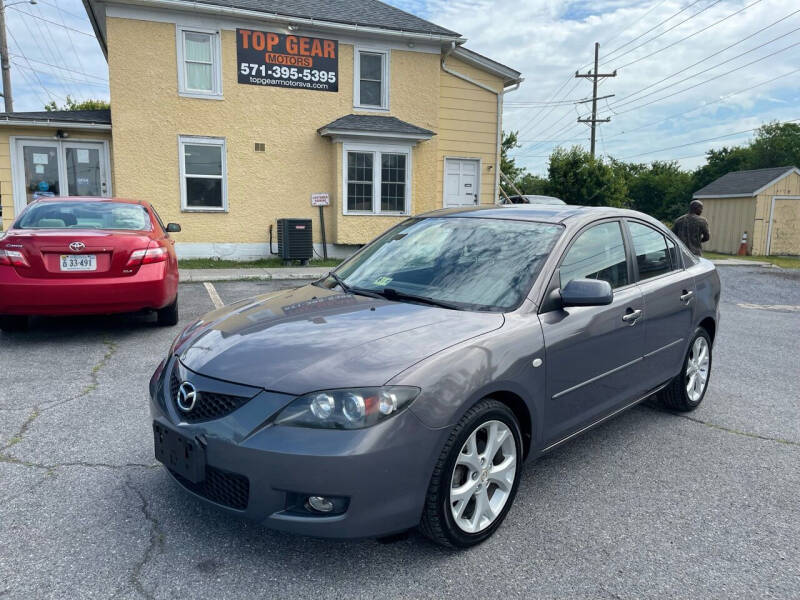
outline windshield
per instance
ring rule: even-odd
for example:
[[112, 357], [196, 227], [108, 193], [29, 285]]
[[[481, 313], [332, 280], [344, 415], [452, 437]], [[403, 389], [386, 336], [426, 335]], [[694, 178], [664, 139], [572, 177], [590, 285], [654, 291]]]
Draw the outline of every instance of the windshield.
[[[409, 220], [392, 229], [336, 270], [336, 276], [352, 291], [378, 292], [392, 299], [401, 299], [405, 296], [415, 296], [465, 309], [503, 311], [512, 310], [520, 304], [563, 228], [559, 225], [511, 220], [472, 218], [432, 218]], [[325, 283], [335, 288], [335, 278], [328, 278]]]
[[22, 229], [101, 229], [145, 231], [152, 228], [149, 214], [143, 206], [136, 204], [95, 201], [68, 202], [49, 202], [31, 206], [21, 217], [15, 226]]

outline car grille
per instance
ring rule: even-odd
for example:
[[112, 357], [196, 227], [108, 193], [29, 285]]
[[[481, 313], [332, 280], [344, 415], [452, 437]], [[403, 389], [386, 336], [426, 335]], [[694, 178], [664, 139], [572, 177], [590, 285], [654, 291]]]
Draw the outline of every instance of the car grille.
[[169, 471], [181, 485], [196, 494], [218, 504], [239, 510], [244, 510], [248, 507], [249, 495], [249, 479], [245, 476], [217, 469], [207, 465], [205, 471], [205, 480], [199, 483], [192, 483], [174, 471]]
[[171, 400], [183, 420], [189, 423], [195, 423], [212, 420], [224, 417], [239, 408], [251, 399], [247, 397], [214, 393], [198, 390], [194, 408], [189, 412], [185, 412], [177, 406], [177, 394], [181, 383], [175, 369], [172, 373], [170, 383], [170, 394]]

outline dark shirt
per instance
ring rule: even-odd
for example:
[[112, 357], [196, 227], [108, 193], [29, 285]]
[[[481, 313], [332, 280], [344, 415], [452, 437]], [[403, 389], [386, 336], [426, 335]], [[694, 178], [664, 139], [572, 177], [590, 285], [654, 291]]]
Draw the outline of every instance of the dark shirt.
[[701, 216], [693, 213], [688, 213], [678, 218], [674, 224], [672, 230], [676, 235], [688, 248], [692, 253], [698, 256], [702, 255], [701, 243], [706, 242], [710, 240], [710, 234], [707, 220]]

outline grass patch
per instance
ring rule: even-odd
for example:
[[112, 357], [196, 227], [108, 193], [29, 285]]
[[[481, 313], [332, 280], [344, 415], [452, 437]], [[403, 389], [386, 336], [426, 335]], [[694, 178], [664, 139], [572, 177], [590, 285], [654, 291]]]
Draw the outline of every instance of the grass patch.
[[[188, 269], [227, 269], [232, 268], [236, 269], [259, 268], [288, 268], [301, 266], [298, 260], [286, 266], [280, 258], [267, 258], [250, 261], [220, 260], [208, 258], [199, 258], [197, 259], [185, 259], [179, 260], [179, 268]], [[334, 267], [339, 265], [342, 261], [341, 259], [311, 260], [308, 267]]]
[[762, 256], [740, 256], [708, 252], [704, 252], [703, 257], [711, 260], [716, 259], [738, 259], [762, 262], [768, 262], [782, 268], [789, 269], [800, 269], [800, 257]]

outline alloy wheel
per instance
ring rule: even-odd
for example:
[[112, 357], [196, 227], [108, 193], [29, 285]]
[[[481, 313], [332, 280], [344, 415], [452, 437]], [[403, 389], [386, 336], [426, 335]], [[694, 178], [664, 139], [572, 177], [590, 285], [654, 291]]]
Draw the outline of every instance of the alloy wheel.
[[481, 424], [472, 432], [463, 445], [456, 461], [451, 480], [449, 503], [453, 520], [460, 529], [468, 533], [477, 533], [489, 527], [501, 513], [511, 494], [516, 476], [517, 451], [514, 436], [508, 425], [501, 421], [491, 420]]
[[710, 349], [706, 338], [699, 335], [694, 342], [688, 356], [685, 380], [687, 396], [693, 402], [699, 402], [703, 395], [708, 378], [710, 361]]

